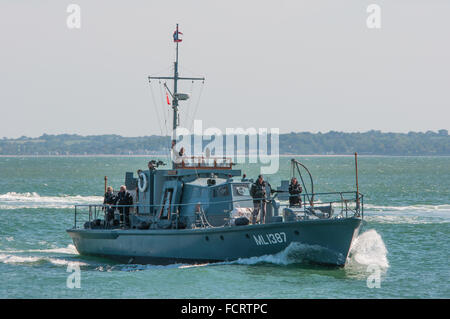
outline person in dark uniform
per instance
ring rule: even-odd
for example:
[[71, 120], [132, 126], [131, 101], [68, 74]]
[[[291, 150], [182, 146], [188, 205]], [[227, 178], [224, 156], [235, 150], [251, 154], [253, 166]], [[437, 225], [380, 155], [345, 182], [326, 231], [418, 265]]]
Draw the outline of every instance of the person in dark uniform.
[[259, 175], [257, 181], [253, 183], [250, 190], [250, 194], [253, 199], [254, 209], [252, 213], [252, 224], [256, 224], [256, 218], [261, 211], [260, 218], [260, 223], [265, 223], [266, 212], [267, 194], [267, 188], [269, 188], [271, 193], [271, 188], [269, 183], [265, 182], [262, 175]]
[[115, 205], [117, 199], [115, 194], [113, 193], [113, 189], [110, 185], [108, 188], [107, 186], [107, 191], [104, 196], [104, 200], [103, 204], [108, 206], [103, 207], [106, 211], [106, 215], [107, 221], [108, 222], [114, 219], [114, 214], [115, 208], [107, 205]]
[[[122, 185], [119, 192], [118, 191], [116, 205], [133, 205], [133, 198], [131, 194], [127, 191], [126, 186]], [[130, 222], [129, 217], [130, 207], [129, 206], [125, 207], [120, 207], [118, 208], [120, 215], [120, 220], [123, 225], [124, 219], [124, 214], [125, 216], [125, 222], [124, 226], [126, 227], [130, 227]]]
[[295, 177], [293, 177], [289, 186], [289, 195], [290, 193], [289, 202], [290, 206], [297, 206], [301, 207], [301, 205], [302, 203], [300, 194], [302, 193], [302, 188]]

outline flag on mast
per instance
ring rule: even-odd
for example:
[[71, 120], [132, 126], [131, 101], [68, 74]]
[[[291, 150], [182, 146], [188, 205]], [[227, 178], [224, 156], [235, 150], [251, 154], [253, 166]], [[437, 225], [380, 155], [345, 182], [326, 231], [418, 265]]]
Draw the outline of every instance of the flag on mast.
[[179, 32], [178, 28], [178, 24], [177, 27], [174, 33], [173, 32], [173, 36], [174, 42], [180, 42], [183, 40], [180, 37], [180, 35], [184, 34], [181, 32]]

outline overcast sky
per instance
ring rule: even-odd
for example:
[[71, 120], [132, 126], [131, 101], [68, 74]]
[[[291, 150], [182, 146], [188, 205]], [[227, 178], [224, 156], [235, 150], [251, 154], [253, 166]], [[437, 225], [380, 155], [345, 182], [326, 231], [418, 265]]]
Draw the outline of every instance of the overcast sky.
[[[148, 75], [170, 75], [174, 58], [173, 30], [179, 22], [184, 41], [180, 44], [180, 76], [204, 75], [206, 79], [196, 118], [203, 119], [203, 127], [279, 128], [282, 133], [294, 131], [326, 132], [332, 130], [349, 132], [375, 130], [398, 132], [450, 129], [450, 0], [428, 0], [366, 1], [362, 0], [268, 1], [166, 1], [124, 1], [0, 0], [0, 137], [39, 136], [43, 134], [118, 134], [126, 136], [139, 136], [165, 133], [166, 129], [158, 123], [152, 96], [153, 91], [159, 112], [164, 108], [167, 117], [168, 106], [161, 103], [159, 82], [154, 83], [151, 89], [147, 80]], [[182, 125], [189, 127], [185, 114], [193, 114], [202, 83], [181, 85], [182, 92], [193, 93], [192, 100], [181, 105]], [[372, 2], [381, 6], [381, 29], [369, 29], [366, 24], [367, 8]], [[67, 28], [67, 8], [72, 2], [81, 6], [81, 29]]]

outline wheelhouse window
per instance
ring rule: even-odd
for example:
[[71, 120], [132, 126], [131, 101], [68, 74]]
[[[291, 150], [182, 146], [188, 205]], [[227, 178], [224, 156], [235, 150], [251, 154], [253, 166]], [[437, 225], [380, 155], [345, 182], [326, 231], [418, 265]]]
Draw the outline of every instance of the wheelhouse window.
[[247, 184], [234, 184], [232, 185], [233, 191], [233, 196], [250, 196], [249, 189], [249, 185]]
[[222, 197], [229, 196], [229, 192], [228, 185], [222, 185], [224, 186], [220, 186], [213, 189], [213, 197]]

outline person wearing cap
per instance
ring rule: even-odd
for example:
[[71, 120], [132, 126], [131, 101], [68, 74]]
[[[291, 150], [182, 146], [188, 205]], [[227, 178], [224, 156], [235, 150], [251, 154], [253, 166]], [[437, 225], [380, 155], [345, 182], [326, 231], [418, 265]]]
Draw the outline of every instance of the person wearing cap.
[[252, 213], [252, 224], [256, 224], [256, 217], [260, 214], [260, 223], [265, 223], [266, 212], [267, 194], [266, 188], [269, 187], [270, 189], [270, 184], [264, 181], [263, 175], [259, 175], [257, 181], [253, 183], [250, 190], [250, 194], [253, 199], [254, 209]]
[[149, 161], [148, 164], [148, 169], [151, 171], [156, 170], [156, 168], [154, 164], [154, 161]]
[[172, 150], [171, 154], [172, 160], [176, 165], [181, 165], [182, 163], [185, 159], [186, 158], [184, 146], [183, 148], [182, 146], [178, 152], [175, 147], [176, 146], [176, 142], [174, 141], [172, 141]]
[[293, 177], [289, 186], [289, 194], [290, 194], [289, 198], [289, 202], [290, 206], [297, 206], [301, 207], [301, 205], [302, 203], [300, 194], [302, 193], [302, 188], [295, 177]]
[[114, 219], [114, 214], [115, 208], [108, 205], [115, 205], [117, 199], [112, 187], [108, 185], [107, 190], [107, 191], [104, 196], [104, 200], [103, 204], [105, 205], [104, 208], [106, 210], [107, 216], [106, 214], [107, 220], [108, 222]]
[[[127, 228], [130, 227], [130, 220], [129, 218], [130, 206], [133, 205], [133, 199], [132, 195], [128, 192], [125, 185], [120, 186], [120, 190], [117, 195], [116, 205], [124, 205], [123, 207], [119, 207], [118, 209], [120, 214], [120, 220], [123, 225]], [[125, 216], [125, 224], [124, 221], [124, 214]]]

